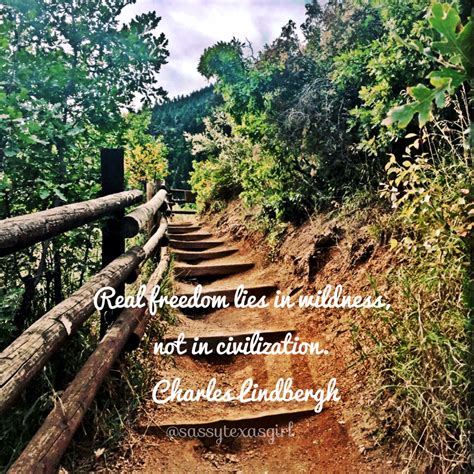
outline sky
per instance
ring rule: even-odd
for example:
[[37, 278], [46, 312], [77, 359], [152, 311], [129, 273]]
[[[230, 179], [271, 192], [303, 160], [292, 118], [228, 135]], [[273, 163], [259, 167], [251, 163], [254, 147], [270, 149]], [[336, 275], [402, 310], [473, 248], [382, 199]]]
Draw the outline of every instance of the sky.
[[119, 18], [126, 23], [137, 14], [155, 10], [162, 19], [157, 32], [164, 32], [169, 41], [169, 51], [168, 64], [163, 65], [157, 82], [168, 92], [170, 97], [187, 94], [208, 85], [207, 80], [197, 72], [198, 61], [204, 49], [220, 41], [228, 41], [235, 37], [243, 41], [249, 40], [252, 44], [255, 53], [278, 36], [283, 26], [292, 18], [298, 26], [304, 21], [306, 0], [146, 0], [139, 0], [134, 4], [126, 7]]

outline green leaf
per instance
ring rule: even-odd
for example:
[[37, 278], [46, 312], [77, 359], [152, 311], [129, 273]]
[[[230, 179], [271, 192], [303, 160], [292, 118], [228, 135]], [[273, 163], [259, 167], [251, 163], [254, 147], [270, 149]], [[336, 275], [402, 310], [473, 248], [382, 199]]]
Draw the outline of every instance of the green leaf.
[[48, 142], [40, 139], [35, 135], [29, 135], [29, 139], [33, 142], [38, 143], [44, 145], [48, 145]]
[[71, 129], [67, 132], [67, 135], [72, 136], [74, 136], [82, 132], [83, 132], [83, 128], [77, 127], [75, 127]]
[[[472, 51], [474, 41], [472, 20], [469, 21], [466, 26], [462, 27], [460, 16], [454, 7], [447, 3], [435, 3], [432, 7], [429, 21], [432, 27], [443, 37], [442, 41], [436, 41], [431, 44], [432, 48], [444, 56], [448, 57], [450, 62], [454, 65], [461, 65], [466, 72], [470, 73], [473, 64]], [[459, 33], [456, 32], [461, 29]]]
[[63, 201], [67, 201], [67, 199], [66, 197], [59, 189], [55, 188], [54, 190], [54, 194], [60, 199]]
[[39, 191], [39, 195], [40, 199], [47, 199], [50, 195], [50, 190], [46, 189], [42, 189]]
[[469, 78], [463, 73], [459, 71], [449, 68], [443, 68], [432, 72], [428, 76], [431, 84], [437, 88], [441, 87], [441, 81], [445, 81], [450, 93], [454, 93], [457, 88], [465, 81]]
[[12, 157], [16, 155], [17, 153], [17, 151], [10, 148], [6, 148], [4, 151], [4, 155], [7, 157]]
[[441, 53], [445, 47], [449, 52], [452, 49], [456, 50], [456, 43], [457, 37], [456, 30], [461, 21], [457, 11], [450, 5], [446, 3], [434, 3], [432, 7], [431, 14], [429, 21], [432, 27], [445, 37], [445, 41], [433, 43]]
[[[398, 127], [405, 128], [417, 113], [420, 126], [425, 125], [432, 117], [432, 111], [433, 101], [439, 109], [445, 106], [447, 94], [453, 95], [464, 82], [469, 80], [472, 71], [473, 25], [471, 20], [463, 28], [459, 15], [454, 7], [446, 3], [435, 2], [432, 7], [429, 21], [431, 25], [442, 37], [442, 41], [435, 41], [430, 45], [431, 49], [436, 51], [442, 55], [437, 61], [446, 66], [429, 74], [428, 78], [433, 89], [421, 84], [408, 88], [408, 94], [414, 99], [411, 103], [393, 108], [382, 123], [387, 126], [398, 122]], [[421, 50], [421, 44], [417, 44], [417, 50]]]
[[416, 107], [412, 104], [405, 104], [407, 105], [398, 106], [391, 109], [386, 119], [381, 124], [388, 126], [398, 123], [399, 128], [404, 128], [410, 123], [414, 116], [416, 112]]
[[11, 183], [12, 185], [11, 179], [5, 173], [1, 172], [0, 173], [0, 191], [8, 191], [11, 187]]
[[472, 18], [458, 35], [458, 42], [459, 46], [463, 53], [462, 56], [461, 61], [466, 72], [467, 77], [472, 77], [473, 73], [474, 59], [474, 24]]
[[430, 100], [432, 92], [430, 89], [422, 84], [418, 84], [417, 86], [413, 87], [408, 87], [408, 94], [418, 101], [423, 101]]

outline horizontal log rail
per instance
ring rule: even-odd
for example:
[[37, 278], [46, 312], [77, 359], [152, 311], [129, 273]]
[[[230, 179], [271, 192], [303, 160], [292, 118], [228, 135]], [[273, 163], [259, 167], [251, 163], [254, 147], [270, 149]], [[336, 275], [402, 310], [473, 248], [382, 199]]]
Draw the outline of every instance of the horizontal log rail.
[[[167, 231], [168, 225], [166, 219], [164, 219], [164, 222], [160, 224], [160, 225], [156, 231], [153, 235], [146, 243], [143, 247], [145, 254], [146, 259], [151, 256], [151, 255], [157, 247], [160, 242], [163, 243], [164, 238]], [[167, 246], [166, 244], [162, 246]]]
[[[123, 152], [120, 148], [101, 151], [101, 174], [103, 197], [56, 207], [48, 210], [0, 221], [0, 256], [7, 255], [107, 216], [102, 228], [102, 269], [76, 291], [37, 320], [0, 353], [0, 414], [8, 409], [58, 351], [96, 311], [93, 298], [99, 290], [105, 287], [115, 288], [118, 296], [124, 295], [125, 284], [133, 281], [144, 261], [159, 254], [157, 268], [148, 281], [145, 297], [149, 298], [151, 290], [161, 281], [169, 265], [170, 256], [165, 248], [168, 244], [168, 223], [166, 217], [171, 215], [172, 197], [163, 187], [154, 196], [148, 192], [147, 201], [124, 217], [124, 209], [143, 201], [143, 193], [137, 190], [123, 191]], [[101, 311], [101, 339], [93, 353], [68, 387], [37, 433], [11, 468], [9, 472], [54, 472], [104, 379], [123, 350], [133, 350], [137, 348], [151, 316], [145, 308], [125, 310], [107, 320]], [[145, 228], [149, 237], [145, 244], [125, 250], [125, 238], [134, 236]], [[194, 194], [188, 190], [173, 190], [184, 193], [184, 202], [194, 202]], [[119, 242], [114, 251], [110, 251], [111, 242]]]
[[162, 189], [149, 201], [139, 206], [124, 218], [122, 224], [122, 232], [125, 237], [134, 237], [140, 230], [144, 229], [147, 224], [154, 215], [159, 211], [164, 210], [166, 203], [167, 193], [166, 189]]
[[183, 210], [179, 209], [177, 210], [172, 210], [173, 215], [174, 214], [191, 215], [196, 214], [196, 211], [194, 210]]
[[[179, 203], [195, 203], [196, 201], [196, 193], [188, 189], [184, 189], [172, 188], [171, 187], [170, 192], [172, 196], [172, 202]], [[175, 199], [174, 194], [181, 194], [184, 196], [181, 198], [176, 198]]]
[[0, 256], [4, 256], [26, 248], [32, 245], [106, 216], [139, 202], [143, 199], [143, 193], [138, 190], [129, 190], [86, 201], [61, 206], [31, 214], [0, 220]]
[[44, 366], [70, 336], [74, 334], [95, 311], [93, 299], [97, 291], [106, 286], [115, 288], [124, 283], [132, 272], [153, 253], [160, 243], [164, 236], [167, 228], [167, 223], [165, 219], [156, 232], [143, 247], [134, 247], [113, 261], [91, 279], [72, 295], [40, 318], [28, 328], [9, 346], [0, 355], [0, 413], [7, 409], [25, 388], [32, 379]]
[[[170, 253], [167, 248], [162, 248], [161, 251], [160, 261], [155, 271], [151, 276], [147, 285], [145, 296], [148, 300], [154, 287], [160, 283], [170, 264]], [[141, 340], [145, 333], [147, 325], [152, 315], [147, 311], [130, 336], [125, 347], [125, 350], [130, 351], [137, 349]]]
[[[90, 357], [63, 394], [38, 431], [9, 471], [13, 473], [49, 473], [55, 472], [63, 455], [110, 369], [132, 336], [134, 336], [134, 343], [137, 344], [136, 338], [142, 338], [149, 313], [145, 308], [124, 309]], [[145, 298], [149, 298], [154, 286], [160, 283], [168, 267], [169, 257], [166, 252], [157, 268], [150, 278], [146, 288]]]
[[187, 203], [189, 202], [185, 199], [174, 198], [173, 197], [172, 202], [176, 204], [182, 204]]

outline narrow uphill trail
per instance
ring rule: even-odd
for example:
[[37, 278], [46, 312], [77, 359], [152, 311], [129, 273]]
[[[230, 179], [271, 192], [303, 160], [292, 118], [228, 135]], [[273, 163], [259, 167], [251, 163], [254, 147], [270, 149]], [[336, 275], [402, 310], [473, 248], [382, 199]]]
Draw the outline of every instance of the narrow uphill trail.
[[[182, 389], [205, 389], [212, 378], [217, 380], [216, 388], [238, 392], [244, 380], [250, 378], [262, 388], [273, 389], [279, 378], [292, 378], [294, 388], [309, 389], [326, 388], [330, 379], [344, 374], [345, 366], [330, 339], [321, 332], [314, 334], [314, 324], [307, 324], [313, 316], [301, 308], [283, 309], [270, 307], [262, 309], [237, 308], [233, 306], [224, 309], [190, 310], [178, 314], [178, 325], [169, 327], [164, 337], [168, 341], [175, 340], [183, 332], [189, 342], [197, 337], [208, 342], [212, 346], [231, 337], [237, 342], [259, 330], [268, 342], [282, 341], [286, 333], [290, 332], [301, 341], [318, 342], [322, 349], [329, 348], [327, 355], [254, 355], [222, 356], [214, 354], [208, 356], [176, 355], [169, 357], [150, 354], [156, 367], [149, 398], [134, 429], [127, 457], [121, 461], [120, 470], [130, 472], [293, 472], [379, 472], [379, 463], [367, 459], [351, 436], [343, 414], [342, 403], [328, 402], [321, 413], [314, 413], [315, 402], [262, 402], [254, 403], [197, 401], [193, 402], [175, 401], [161, 405], [154, 403], [151, 396], [153, 386], [162, 379], [180, 378]], [[226, 295], [227, 301], [232, 302], [237, 287], [241, 284], [258, 299], [264, 294], [270, 303], [279, 288], [287, 295], [291, 288], [280, 288], [281, 283], [287, 285], [287, 278], [253, 249], [214, 235], [214, 229], [201, 223], [178, 221], [169, 225], [170, 246], [174, 256], [174, 295], [192, 294], [197, 284], [203, 284], [203, 295]], [[225, 436], [232, 427], [238, 436]], [[338, 384], [343, 400], [346, 390]], [[254, 436], [257, 429], [266, 436]]]

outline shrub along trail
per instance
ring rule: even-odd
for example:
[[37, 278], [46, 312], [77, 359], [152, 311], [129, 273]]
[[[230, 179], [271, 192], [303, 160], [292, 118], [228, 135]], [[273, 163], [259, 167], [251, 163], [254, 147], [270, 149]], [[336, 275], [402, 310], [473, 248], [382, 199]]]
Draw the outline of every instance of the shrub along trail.
[[[219, 309], [186, 310], [179, 314], [179, 325], [168, 328], [164, 341], [175, 341], [181, 332], [185, 334], [186, 348], [191, 347], [197, 337], [213, 348], [223, 341], [243, 342], [258, 330], [265, 341], [280, 342], [287, 336], [300, 341], [320, 343], [320, 354], [250, 355], [184, 355], [162, 356], [153, 354], [153, 343], [147, 349], [157, 368], [150, 383], [149, 396], [138, 420], [124, 442], [121, 456], [115, 460], [113, 471], [167, 472], [367, 472], [386, 470], [394, 467], [390, 456], [375, 447], [369, 436], [374, 427], [362, 408], [371, 402], [364, 399], [365, 366], [357, 363], [346, 321], [348, 311], [320, 309], [241, 308], [231, 307]], [[175, 295], [192, 294], [197, 284], [203, 284], [203, 294], [227, 294], [227, 301], [232, 301], [233, 290], [242, 284], [258, 298], [265, 294], [270, 303], [278, 288], [284, 293], [312, 290], [303, 275], [295, 275], [293, 266], [283, 259], [273, 263], [268, 261], [263, 241], [256, 242], [247, 237], [244, 241], [232, 242], [233, 254], [221, 258], [207, 259], [206, 250], [201, 250], [201, 261], [184, 262], [186, 251], [175, 251]], [[331, 391], [330, 380], [336, 379], [340, 400], [319, 404], [320, 413], [314, 413], [318, 395], [306, 397], [306, 401], [272, 402], [270, 392], [283, 386], [277, 379], [289, 379], [293, 390], [300, 389], [307, 395], [308, 389], [323, 389], [326, 396]], [[198, 242], [223, 242], [215, 250], [229, 248], [233, 233], [219, 231], [209, 224], [185, 234], [187, 239], [199, 238], [205, 232], [212, 234]], [[249, 378], [255, 383], [253, 395], [263, 401], [242, 403], [238, 399], [216, 402], [216, 389], [236, 395]], [[312, 240], [314, 229], [303, 231], [295, 245], [302, 256]], [[158, 405], [152, 400], [153, 388], [157, 399], [172, 398], [174, 380], [175, 396], [182, 388], [181, 399]], [[342, 281], [352, 275], [356, 288], [364, 269], [341, 274]], [[335, 255], [330, 267], [340, 268], [342, 255]], [[177, 235], [170, 240], [181, 240]]]

